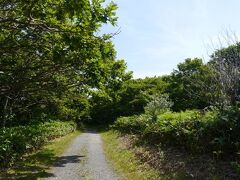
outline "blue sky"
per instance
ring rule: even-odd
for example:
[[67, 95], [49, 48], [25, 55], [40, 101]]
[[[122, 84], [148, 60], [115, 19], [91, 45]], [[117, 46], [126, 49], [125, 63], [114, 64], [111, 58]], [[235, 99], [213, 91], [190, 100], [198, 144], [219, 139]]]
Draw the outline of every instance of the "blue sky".
[[214, 49], [219, 46], [218, 37], [222, 35], [227, 31], [231, 33], [231, 31], [238, 34], [240, 27], [240, 0], [114, 0], [118, 5], [119, 8], [117, 12], [119, 18], [118, 23], [118, 27], [104, 27], [104, 32], [114, 32], [121, 28], [121, 33], [114, 37], [113, 41], [118, 52], [118, 59], [125, 59], [128, 65], [128, 69], [134, 72], [134, 78], [142, 78], [148, 76], [155, 76], [171, 73], [178, 63], [183, 61], [187, 58], [202, 57], [206, 62], [208, 59], [208, 55], [212, 53]]

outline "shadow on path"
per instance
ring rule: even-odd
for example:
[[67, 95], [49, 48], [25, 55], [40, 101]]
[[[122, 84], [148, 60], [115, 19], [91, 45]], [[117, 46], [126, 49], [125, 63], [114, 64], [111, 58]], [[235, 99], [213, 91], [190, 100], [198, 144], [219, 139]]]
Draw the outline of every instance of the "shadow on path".
[[20, 161], [15, 164], [12, 172], [8, 172], [2, 173], [0, 175], [0, 179], [18, 179], [35, 180], [39, 178], [47, 178], [56, 176], [52, 173], [48, 173], [47, 171], [52, 167], [64, 167], [67, 165], [65, 164], [74, 163], [80, 163], [82, 159], [85, 156], [76, 155], [66, 156], [62, 156], [58, 157], [54, 155], [54, 153], [50, 150], [46, 151], [37, 153], [29, 156]]
[[66, 156], [58, 157], [56, 160], [56, 164], [55, 162], [53, 166], [56, 167], [65, 167], [66, 164], [71, 163], [79, 163], [81, 162], [81, 158], [86, 157], [84, 156], [75, 155], [71, 156]]

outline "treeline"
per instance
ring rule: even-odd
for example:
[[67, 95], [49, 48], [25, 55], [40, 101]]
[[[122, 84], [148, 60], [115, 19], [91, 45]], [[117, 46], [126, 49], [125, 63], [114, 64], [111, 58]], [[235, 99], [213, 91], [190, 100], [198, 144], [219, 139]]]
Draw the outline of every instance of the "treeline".
[[[203, 135], [196, 137], [194, 133], [204, 129], [202, 134], [212, 133], [208, 139], [209, 143], [220, 143], [212, 149], [219, 151], [230, 148], [236, 151], [238, 147], [239, 131], [240, 60], [240, 47], [239, 43], [217, 50], [213, 53], [209, 62], [205, 64], [200, 58], [187, 59], [176, 68], [170, 75], [141, 79], [132, 79], [132, 73], [126, 71], [126, 63], [122, 60], [117, 60], [114, 46], [111, 39], [114, 34], [102, 34], [100, 30], [103, 24], [116, 24], [117, 18], [115, 12], [117, 8], [116, 4], [112, 3], [107, 4], [103, 1], [93, 0], [70, 1], [60, 0], [44, 0], [40, 1], [30, 0], [1, 0], [0, 5], [0, 124], [1, 129], [37, 124], [51, 120], [72, 120], [78, 123], [109, 124], [121, 116], [134, 116], [123, 120], [118, 120], [115, 127], [121, 127], [133, 123], [137, 124], [130, 129], [140, 128], [142, 133], [149, 132], [158, 132], [159, 137], [163, 136], [176, 143], [182, 145], [190, 141], [184, 138], [194, 138], [189, 142], [201, 145], [196, 139], [205, 138]], [[184, 132], [191, 132], [189, 136]], [[163, 135], [166, 129], [167, 136]], [[160, 128], [155, 131], [154, 127]], [[222, 144], [227, 144], [228, 148]]]
[[[132, 109], [132, 113], [125, 117], [118, 118], [115, 122], [112, 127], [124, 133], [132, 133], [136, 135], [142, 140], [146, 141], [151, 144], [171, 145], [180, 147], [192, 153], [214, 153], [215, 157], [220, 157], [226, 155], [236, 156], [239, 151], [240, 146], [240, 106], [239, 102], [240, 94], [240, 44], [236, 43], [228, 47], [217, 50], [213, 54], [209, 62], [204, 64], [200, 58], [187, 59], [182, 63], [178, 64], [177, 68], [169, 75], [157, 78], [147, 78], [143, 80], [130, 80], [138, 85], [144, 82], [146, 89], [142, 88], [137, 94], [136, 91], [128, 103], [133, 102], [138, 102], [137, 107], [141, 107], [141, 111]], [[140, 96], [147, 101], [141, 101], [136, 97]], [[157, 84], [150, 87], [153, 81]], [[128, 96], [124, 95], [123, 98]]]
[[74, 120], [78, 122], [107, 123], [114, 121], [118, 116], [127, 116], [143, 113], [148, 102], [162, 94], [168, 94], [173, 104], [171, 110], [176, 112], [191, 109], [204, 109], [212, 106], [221, 109], [231, 106], [237, 106], [239, 99], [239, 43], [226, 48], [218, 50], [211, 55], [211, 60], [205, 64], [198, 58], [185, 60], [185, 62], [179, 64], [177, 69], [168, 76], [140, 79], [132, 79], [131, 72], [126, 72], [126, 63], [122, 60], [116, 60], [116, 52], [111, 41], [112, 34], [101, 35], [100, 30], [102, 25], [108, 23], [115, 25], [117, 18], [115, 12], [117, 6], [113, 3], [105, 4], [101, 1], [91, 1], [85, 0], [76, 2], [72, 1], [55, 0], [47, 1], [8, 1], [2, 0], [0, 4], [1, 11], [0, 26], [0, 51], [1, 55], [0, 64], [0, 117], [1, 127], [9, 127], [47, 121], [49, 119]]

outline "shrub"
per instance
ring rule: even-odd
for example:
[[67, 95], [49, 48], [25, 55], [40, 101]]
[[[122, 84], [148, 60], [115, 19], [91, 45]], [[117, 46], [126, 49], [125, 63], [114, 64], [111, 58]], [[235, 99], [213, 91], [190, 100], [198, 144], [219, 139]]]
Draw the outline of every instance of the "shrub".
[[166, 145], [175, 145], [195, 153], [200, 152], [212, 152], [218, 155], [221, 154], [233, 153], [238, 151], [240, 147], [240, 112], [239, 108], [230, 108], [220, 112], [216, 110], [205, 112], [194, 111], [176, 112], [167, 112], [158, 116], [156, 122], [150, 121], [148, 117], [143, 120], [137, 116], [131, 117], [124, 117], [115, 121], [114, 128], [121, 131], [135, 133], [139, 135], [139, 137], [144, 139], [151, 143], [161, 144]]
[[218, 113], [216, 112], [211, 112], [201, 113], [198, 111], [187, 111], [183, 112], [176, 113], [168, 112], [158, 117], [157, 124], [156, 122], [155, 128], [156, 136], [161, 137], [160, 140], [161, 143], [178, 145], [179, 146], [184, 147], [189, 150], [193, 152], [200, 152], [204, 151], [205, 146], [209, 141], [206, 139], [208, 135], [209, 127], [211, 127], [212, 122], [216, 120]]
[[55, 138], [63, 136], [69, 133], [75, 131], [76, 127], [75, 123], [71, 122], [70, 122], [51, 121], [53, 122], [49, 122], [36, 125], [26, 126], [22, 126], [10, 128], [6, 128], [0, 129], [0, 167], [6, 167], [12, 165], [13, 162], [18, 159], [23, 155], [39, 148], [49, 141]]
[[139, 133], [143, 132], [146, 127], [150, 123], [149, 119], [150, 120], [149, 116], [145, 115], [141, 115], [137, 116], [138, 115], [127, 117], [121, 117], [116, 121], [112, 127], [112, 128], [120, 130], [124, 132], [135, 133]]
[[149, 117], [151, 117], [153, 121], [155, 121], [157, 120], [157, 116], [164, 113], [165, 112], [170, 111], [170, 107], [171, 108], [173, 104], [170, 100], [168, 95], [166, 94], [162, 94], [161, 96], [157, 97], [153, 97], [153, 100], [149, 102], [145, 108], [146, 115], [147, 114], [151, 116]]

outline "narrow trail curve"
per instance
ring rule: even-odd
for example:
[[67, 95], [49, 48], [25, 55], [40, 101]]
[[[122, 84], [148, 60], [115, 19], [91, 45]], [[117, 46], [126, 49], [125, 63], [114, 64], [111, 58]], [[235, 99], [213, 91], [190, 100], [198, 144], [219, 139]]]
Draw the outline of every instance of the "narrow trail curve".
[[83, 133], [76, 138], [65, 152], [54, 165], [50, 170], [51, 177], [46, 179], [63, 180], [118, 180], [119, 178], [113, 171], [107, 163], [105, 157], [103, 150], [101, 137], [99, 133], [95, 132], [87, 132]]

